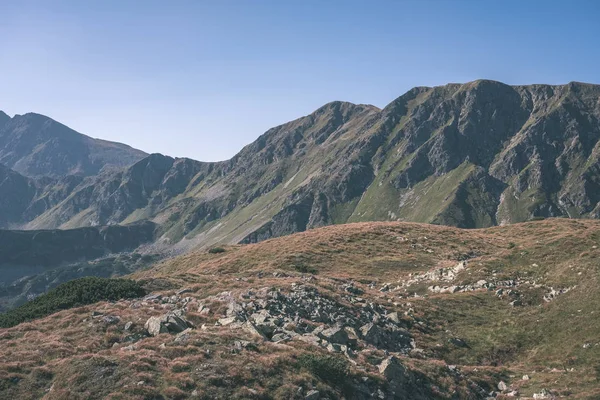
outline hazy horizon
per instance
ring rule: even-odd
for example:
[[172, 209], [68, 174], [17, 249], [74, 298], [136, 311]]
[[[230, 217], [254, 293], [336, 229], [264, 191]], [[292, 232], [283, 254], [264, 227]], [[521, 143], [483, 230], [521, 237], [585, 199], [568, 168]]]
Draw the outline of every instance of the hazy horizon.
[[88, 136], [124, 143], [147, 152], [212, 162], [227, 159], [270, 128], [308, 114], [327, 103], [335, 100], [374, 105], [381, 108], [414, 86], [434, 86], [489, 78], [509, 84], [565, 84], [572, 81], [600, 83], [600, 73], [596, 68], [600, 55], [588, 50], [600, 33], [600, 25], [594, 21], [600, 6], [589, 0], [566, 5], [553, 2], [482, 4], [475, 2], [379, 2], [371, 5], [355, 1], [322, 3], [311, 1], [300, 4], [225, 2], [138, 3], [107, 1], [95, 5], [63, 0], [51, 5], [40, 1], [3, 5], [4, 22], [0, 25], [0, 42], [6, 56], [0, 59], [0, 109], [10, 115], [34, 112], [48, 116]]

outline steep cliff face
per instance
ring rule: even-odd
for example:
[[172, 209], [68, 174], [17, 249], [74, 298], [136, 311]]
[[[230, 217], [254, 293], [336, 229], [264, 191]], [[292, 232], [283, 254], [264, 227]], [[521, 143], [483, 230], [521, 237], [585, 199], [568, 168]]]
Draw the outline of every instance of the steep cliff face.
[[465, 84], [414, 88], [381, 110], [373, 106], [333, 102], [302, 118], [271, 129], [227, 162], [209, 163], [152, 155], [128, 168], [74, 181], [61, 181], [62, 190], [46, 184], [43, 195], [37, 190], [24, 222], [28, 228], [64, 228], [124, 223], [148, 219], [158, 223], [163, 238], [186, 248], [221, 242], [252, 242], [330, 224], [377, 220], [401, 220], [445, 224], [468, 228], [491, 226], [553, 216], [596, 218], [600, 216], [599, 146], [600, 132], [600, 86], [586, 84], [511, 86], [491, 81], [477, 81]]
[[43, 176], [62, 177], [69, 174], [87, 176], [94, 175], [103, 169], [109, 167], [122, 167], [129, 166], [147, 155], [143, 152], [132, 148], [126, 145], [92, 138], [81, 134], [43, 115], [31, 113], [10, 118], [3, 112], [0, 116], [0, 163], [28, 177], [39, 177]]

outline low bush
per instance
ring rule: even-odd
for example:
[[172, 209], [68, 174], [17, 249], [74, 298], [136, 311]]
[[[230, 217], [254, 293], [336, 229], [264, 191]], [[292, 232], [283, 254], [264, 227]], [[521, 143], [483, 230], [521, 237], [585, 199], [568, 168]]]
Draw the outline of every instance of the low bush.
[[208, 253], [213, 254], [223, 253], [227, 251], [222, 247], [215, 247], [208, 250]]
[[347, 361], [341, 357], [309, 353], [301, 355], [298, 359], [298, 365], [317, 377], [327, 382], [338, 385], [343, 383], [349, 375], [349, 369]]
[[120, 299], [141, 297], [146, 294], [145, 290], [138, 282], [127, 279], [113, 279], [93, 277], [87, 277], [73, 280], [60, 285], [44, 294], [21, 306], [0, 315], [0, 327], [11, 327], [21, 323], [52, 314], [58, 311], [101, 301], [115, 301]]

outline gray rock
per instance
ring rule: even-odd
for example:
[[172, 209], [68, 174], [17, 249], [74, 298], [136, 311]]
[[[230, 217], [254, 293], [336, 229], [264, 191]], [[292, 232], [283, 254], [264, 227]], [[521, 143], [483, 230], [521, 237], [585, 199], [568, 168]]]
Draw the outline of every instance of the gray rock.
[[259, 337], [264, 340], [267, 340], [267, 338], [251, 321], [247, 321], [242, 325], [242, 329], [247, 332], [253, 336]]
[[237, 316], [231, 316], [233, 317], [222, 318], [218, 320], [218, 323], [223, 326], [226, 326], [238, 321], [238, 320]]
[[175, 333], [182, 332], [188, 328], [188, 323], [182, 318], [178, 316], [173, 313], [171, 313], [166, 316], [166, 321], [164, 321], [168, 331]]
[[391, 321], [395, 323], [399, 323], [400, 322], [400, 318], [398, 312], [393, 312], [385, 316]]
[[379, 366], [379, 372], [389, 381], [401, 382], [405, 380], [406, 373], [406, 369], [395, 356], [390, 356], [384, 360]]
[[182, 312], [174, 311], [175, 312], [170, 312], [160, 317], [150, 317], [145, 324], [145, 328], [151, 336], [155, 336], [161, 333], [178, 333], [183, 331], [190, 327], [194, 327], [182, 317]]
[[192, 330], [191, 328], [188, 328], [183, 331], [177, 334], [174, 340], [174, 342], [179, 343], [183, 343], [187, 342], [190, 338]]
[[159, 335], [161, 333], [167, 333], [168, 329], [163, 324], [162, 318], [160, 317], [150, 317], [147, 321], [144, 326], [150, 335], [155, 336]]
[[103, 317], [102, 320], [105, 324], [110, 325], [117, 324], [119, 321], [120, 323], [120, 318], [117, 316], [108, 315]]
[[331, 343], [340, 344], [346, 344], [348, 341], [348, 335], [346, 331], [342, 328], [337, 328], [333, 328], [325, 329], [319, 333], [319, 336], [324, 339]]
[[285, 333], [278, 333], [272, 336], [271, 341], [276, 343], [285, 341], [290, 339], [291, 338], [290, 335], [289, 335]]
[[320, 398], [320, 392], [317, 390], [309, 390], [305, 396], [305, 400], [319, 400]]
[[458, 347], [464, 348], [468, 348], [469, 347], [467, 343], [462, 339], [454, 337], [447, 340], [454, 345]]

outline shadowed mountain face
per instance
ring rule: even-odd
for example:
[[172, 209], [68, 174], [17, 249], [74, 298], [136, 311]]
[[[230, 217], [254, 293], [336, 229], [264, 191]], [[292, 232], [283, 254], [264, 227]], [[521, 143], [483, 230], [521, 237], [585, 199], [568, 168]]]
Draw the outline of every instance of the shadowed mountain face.
[[49, 118], [42, 115], [31, 113], [10, 118], [4, 113], [0, 113], [0, 163], [28, 177], [39, 177], [43, 176], [60, 177], [67, 175], [80, 175], [84, 176], [95, 175], [105, 167], [122, 167], [129, 166], [147, 155], [143, 152], [122, 144], [94, 139], [81, 134]]
[[40, 230], [20, 231], [0, 230], [0, 312], [24, 301], [29, 297], [35, 296], [65, 281], [83, 276], [104, 276], [121, 275], [142, 267], [155, 259], [150, 255], [143, 256], [137, 253], [128, 253], [155, 239], [155, 224], [148, 222], [123, 226], [95, 227], [78, 228], [71, 230]]
[[[586, 84], [513, 86], [491, 81], [478, 81], [432, 88], [420, 87], [411, 90], [381, 110], [373, 106], [336, 102], [325, 105], [312, 114], [269, 130], [229, 161], [210, 163], [152, 155], [123, 170], [106, 172], [93, 177], [51, 185], [47, 183], [33, 195], [35, 207], [29, 206], [20, 224], [30, 229], [59, 228], [125, 223], [149, 219], [160, 225], [164, 238], [184, 249], [220, 242], [253, 242], [325, 225], [359, 221], [400, 220], [434, 223], [471, 228], [525, 221], [535, 217], [555, 216], [597, 218], [600, 214], [600, 178], [598, 161], [600, 154], [600, 86]], [[32, 184], [19, 183], [23, 191]]]

